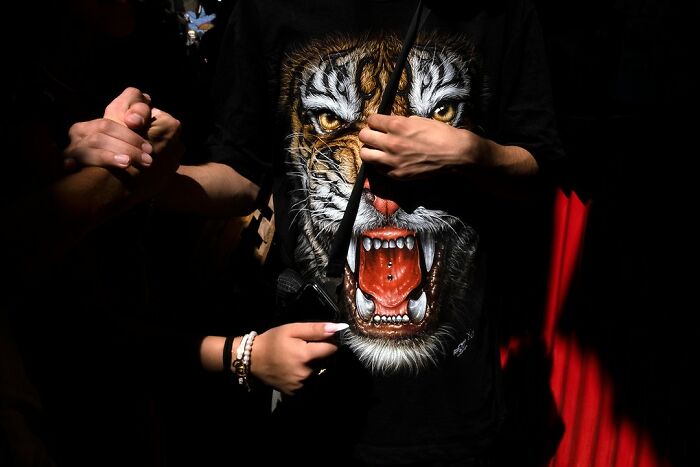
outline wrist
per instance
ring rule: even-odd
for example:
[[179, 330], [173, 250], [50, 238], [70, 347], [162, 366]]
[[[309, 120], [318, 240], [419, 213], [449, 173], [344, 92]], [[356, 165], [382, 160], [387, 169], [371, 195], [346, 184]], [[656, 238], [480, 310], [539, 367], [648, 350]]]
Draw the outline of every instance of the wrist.
[[471, 144], [472, 148], [471, 151], [472, 155], [471, 158], [472, 165], [480, 167], [488, 167], [493, 165], [494, 161], [493, 157], [495, 149], [494, 147], [495, 143], [488, 139], [471, 132]]
[[250, 379], [251, 375], [250, 368], [253, 343], [257, 335], [256, 331], [252, 331], [240, 338], [239, 344], [235, 347], [235, 357], [231, 351], [233, 361], [230, 368], [239, 385], [240, 385], [246, 388], [249, 393], [251, 390]]

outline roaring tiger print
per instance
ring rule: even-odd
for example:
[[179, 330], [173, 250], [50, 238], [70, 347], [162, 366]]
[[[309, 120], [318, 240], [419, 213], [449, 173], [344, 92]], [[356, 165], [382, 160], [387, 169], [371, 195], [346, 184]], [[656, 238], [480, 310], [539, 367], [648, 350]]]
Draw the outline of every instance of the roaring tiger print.
[[[467, 347], [475, 332], [469, 327], [469, 313], [479, 296], [472, 282], [478, 237], [473, 228], [446, 212], [419, 207], [408, 210], [365, 189], [355, 222], [345, 268], [343, 310], [351, 324], [346, 342], [364, 365], [373, 373], [417, 372], [435, 365], [451, 352], [457, 355]], [[282, 68], [281, 110], [291, 118], [287, 161], [293, 189], [291, 193], [293, 218], [301, 233], [295, 252], [295, 260], [306, 277], [323, 275], [332, 238], [339, 225], [361, 162], [358, 135], [368, 116], [377, 111], [382, 91], [390, 76], [402, 43], [398, 37], [385, 35], [381, 37], [357, 39], [339, 37], [311, 43], [291, 54]], [[416, 115], [437, 120], [456, 127], [469, 128], [478, 91], [473, 88], [477, 78], [476, 61], [469, 43], [461, 38], [419, 37], [410, 54], [392, 110], [396, 115]]]

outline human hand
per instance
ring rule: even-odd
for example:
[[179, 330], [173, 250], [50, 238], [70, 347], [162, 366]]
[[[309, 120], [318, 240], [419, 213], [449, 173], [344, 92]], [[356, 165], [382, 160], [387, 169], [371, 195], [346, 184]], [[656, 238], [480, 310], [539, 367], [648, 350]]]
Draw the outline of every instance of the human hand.
[[128, 88], [110, 103], [105, 110], [104, 117], [125, 125], [130, 129], [146, 137], [152, 145], [152, 153], [160, 155], [166, 152], [172, 152], [181, 153], [184, 149], [179, 139], [181, 123], [171, 115], [152, 106], [151, 96], [135, 88]]
[[154, 150], [148, 140], [121, 124], [105, 118], [101, 118], [85, 122], [79, 122], [72, 125], [69, 130], [69, 146], [63, 151], [64, 165], [67, 169], [72, 169], [78, 166], [93, 166], [126, 168], [135, 163], [145, 167], [153, 163], [150, 153]]
[[128, 87], [106, 107], [103, 117], [125, 125], [130, 129], [136, 132], [143, 134], [148, 127], [151, 120], [151, 96], [145, 93], [136, 88]]
[[144, 137], [151, 119], [150, 97], [135, 88], [127, 88], [106, 107], [103, 118], [74, 124], [69, 131], [70, 144], [64, 151], [64, 165], [70, 169], [78, 165], [88, 165], [108, 167], [126, 168], [133, 164], [143, 167], [151, 166], [153, 147]]
[[374, 114], [367, 119], [367, 126], [360, 131], [358, 136], [363, 145], [359, 153], [363, 161], [372, 164], [388, 176], [395, 179], [412, 179], [421, 178], [472, 164], [479, 164], [489, 148], [479, 136], [467, 130], [457, 128], [439, 121], [416, 116], [407, 117], [403, 116]]
[[153, 154], [156, 155], [158, 160], [165, 159], [174, 159], [169, 162], [178, 162], [185, 149], [179, 137], [181, 130], [181, 122], [171, 115], [157, 108], [151, 108], [151, 121], [146, 133], [146, 136], [153, 149]]
[[169, 114], [156, 108], [151, 108], [151, 122], [146, 133], [149, 143], [152, 147], [153, 160], [146, 170], [138, 172], [137, 196], [141, 198], [147, 198], [159, 193], [171, 177], [178, 169], [181, 157], [184, 153], [185, 149], [179, 137], [181, 129], [181, 123]]
[[291, 323], [272, 328], [256, 337], [252, 349], [250, 371], [254, 376], [285, 394], [291, 395], [303, 387], [304, 381], [314, 372], [313, 363], [320, 359], [328, 357], [337, 350], [337, 345], [330, 340], [336, 332], [346, 328], [348, 324], [338, 323], [308, 322], [310, 323]]
[[104, 118], [74, 124], [69, 131], [70, 144], [64, 151], [64, 163], [67, 168], [72, 168], [78, 165], [87, 165], [125, 169], [132, 182], [130, 186], [132, 201], [139, 202], [152, 197], [160, 191], [167, 181], [177, 170], [184, 148], [179, 138], [181, 123], [169, 114], [151, 106], [151, 97], [135, 88], [127, 88], [105, 108]]
[[[181, 123], [168, 113], [152, 106], [152, 101], [150, 96], [135, 88], [127, 88], [105, 108], [104, 117], [125, 125], [130, 129], [147, 138], [150, 151], [142, 156], [140, 167], [150, 167], [148, 179], [152, 185], [161, 186], [166, 178], [175, 173], [179, 164], [180, 158], [184, 152], [184, 147], [179, 137], [181, 130]], [[155, 156], [150, 158], [149, 154]]]

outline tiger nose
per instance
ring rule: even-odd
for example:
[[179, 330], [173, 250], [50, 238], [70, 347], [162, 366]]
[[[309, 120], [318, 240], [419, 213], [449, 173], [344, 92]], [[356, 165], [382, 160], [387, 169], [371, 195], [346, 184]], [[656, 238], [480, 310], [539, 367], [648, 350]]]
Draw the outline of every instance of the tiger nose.
[[399, 209], [399, 205], [395, 202], [378, 196], [371, 192], [370, 184], [369, 179], [365, 179], [363, 188], [369, 191], [373, 206], [380, 213], [385, 216], [389, 216], [395, 213]]

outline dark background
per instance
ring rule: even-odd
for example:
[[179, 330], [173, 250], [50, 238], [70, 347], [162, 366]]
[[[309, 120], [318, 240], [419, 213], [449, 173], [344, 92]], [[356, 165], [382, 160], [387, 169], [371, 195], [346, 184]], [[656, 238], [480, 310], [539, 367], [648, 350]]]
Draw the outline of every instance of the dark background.
[[697, 436], [697, 387], [696, 379], [698, 330], [692, 323], [696, 312], [694, 270], [696, 240], [693, 161], [698, 155], [695, 139], [698, 107], [696, 74], [691, 73], [697, 54], [698, 3], [659, 1], [592, 1], [582, 2], [537, 1], [548, 49], [554, 94], [562, 140], [575, 168], [571, 185], [583, 199], [591, 202], [581, 266], [560, 324], [560, 331], [575, 337], [584, 348], [593, 349], [613, 381], [616, 415], [629, 417], [637, 426], [647, 429], [659, 453], [676, 465], [689, 465], [697, 456], [691, 449]]
[[[690, 73], [697, 56], [698, 5], [682, 6], [685, 2], [649, 0], [536, 1], [548, 52], [560, 135], [571, 162], [570, 175], [562, 179], [562, 186], [591, 203], [581, 262], [558, 330], [596, 354], [613, 381], [615, 415], [627, 417], [650, 434], [657, 452], [676, 466], [689, 465], [695, 457], [698, 384], [694, 382], [699, 333], [695, 324], [695, 249], [694, 162], [696, 157], [697, 77]], [[255, 411], [266, 402], [232, 394], [219, 375], [195, 375], [184, 370], [165, 344], [153, 352], [160, 361], [144, 360], [139, 353], [118, 355], [119, 367], [106, 366], [100, 352], [107, 346], [104, 336], [115, 331], [108, 312], [102, 318], [73, 312], [77, 324], [96, 322], [89, 361], [49, 360], [52, 370], [67, 386], [63, 395], [86, 407], [98, 424], [121, 415], [120, 424], [113, 426], [114, 434], [143, 444], [144, 452], [124, 446], [112, 462], [137, 454], [144, 465], [213, 465], [232, 456], [231, 432], [240, 433], [242, 424], [255, 423]], [[148, 266], [156, 273], [150, 279], [164, 313], [153, 320], [203, 334], [240, 333], [255, 328], [255, 323], [245, 322], [231, 311], [256, 305], [241, 301], [247, 282], [235, 272], [242, 268], [231, 259], [211, 265], [221, 257], [220, 245], [199, 241], [204, 237], [219, 237], [227, 226], [195, 219], [187, 222], [166, 217], [157, 218], [149, 234], [159, 248]], [[159, 105], [177, 115], [190, 130], [184, 137], [199, 143], [207, 124], [198, 111], [210, 104], [207, 99], [226, 13], [234, 1], [206, 2], [209, 12], [218, 7], [223, 15], [199, 47], [184, 53], [171, 43], [162, 44], [155, 63], [136, 41], [126, 50], [149, 60], [134, 67], [144, 79], [137, 86], [162, 89]], [[75, 282], [60, 288], [61, 281], [52, 289], [41, 289], [36, 298], [40, 319], [20, 313], [30, 341], [43, 342], [36, 325], [44, 318], [43, 332], [65, 345], [73, 335], [55, 335], [52, 321], [81, 337], [66, 317], [55, 313], [61, 298], [73, 305]], [[101, 92], [88, 101], [99, 109], [123, 88], [125, 70], [112, 70], [110, 60], [93, 64]], [[71, 381], [90, 380], [85, 368], [103, 373], [108, 402], [96, 393], [94, 401], [83, 394], [85, 387]], [[125, 260], [116, 246], [124, 236], [108, 227], [114, 242], [96, 245], [110, 254], [98, 260], [106, 265]], [[141, 419], [129, 418], [129, 411], [142, 413], [132, 402], [141, 400], [160, 423], [150, 427]], [[252, 428], [237, 442], [245, 447], [244, 459], [255, 458], [247, 443], [265, 435]], [[111, 443], [96, 432], [94, 440], [74, 440], [78, 450], [94, 441], [94, 452], [104, 454], [98, 442]], [[117, 322], [128, 334], [141, 327], [120, 316]], [[165, 73], [177, 63], [190, 70], [179, 77]], [[5, 186], [24, 185], [23, 177], [6, 177]], [[194, 73], [184, 89], [176, 86], [189, 71]], [[24, 39], [37, 32], [28, 26], [20, 31]], [[6, 47], [13, 48], [15, 36], [10, 33]], [[107, 307], [122, 311], [119, 299]], [[180, 114], [168, 104], [186, 106]], [[123, 278], [117, 270], [113, 284], [118, 285]], [[142, 361], [138, 369], [126, 364], [131, 361]], [[91, 427], [80, 426], [77, 433], [89, 432]], [[181, 249], [195, 241], [192, 251]], [[95, 290], [96, 302], [105, 295]], [[44, 363], [46, 354], [33, 355]], [[59, 406], [70, 412], [65, 400]]]

